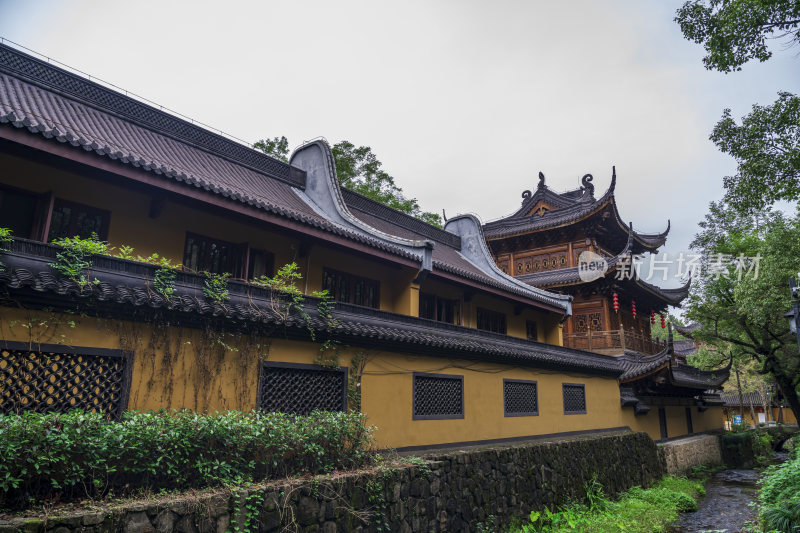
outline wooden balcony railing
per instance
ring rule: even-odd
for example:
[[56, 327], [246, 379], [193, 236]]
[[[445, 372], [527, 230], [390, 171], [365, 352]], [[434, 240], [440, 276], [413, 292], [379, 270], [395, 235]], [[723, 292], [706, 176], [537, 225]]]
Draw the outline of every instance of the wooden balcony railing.
[[564, 346], [571, 348], [610, 354], [622, 353], [626, 350], [631, 350], [650, 355], [662, 351], [667, 345], [666, 341], [657, 340], [633, 330], [627, 330], [620, 328], [619, 330], [603, 331], [591, 331], [567, 334], [564, 335]]

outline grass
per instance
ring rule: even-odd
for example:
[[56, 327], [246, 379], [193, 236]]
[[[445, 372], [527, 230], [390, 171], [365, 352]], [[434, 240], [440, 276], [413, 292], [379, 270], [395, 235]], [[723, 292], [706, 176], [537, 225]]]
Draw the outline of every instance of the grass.
[[697, 509], [697, 502], [705, 493], [702, 482], [681, 477], [666, 476], [650, 489], [634, 487], [625, 492], [615, 501], [610, 500], [604, 493], [601, 485], [594, 480], [586, 485], [586, 501], [570, 504], [554, 512], [546, 508], [544, 512], [532, 511], [528, 521], [510, 529], [515, 533], [552, 532], [631, 532], [652, 533], [668, 531], [669, 526], [676, 520], [681, 512], [693, 511]]

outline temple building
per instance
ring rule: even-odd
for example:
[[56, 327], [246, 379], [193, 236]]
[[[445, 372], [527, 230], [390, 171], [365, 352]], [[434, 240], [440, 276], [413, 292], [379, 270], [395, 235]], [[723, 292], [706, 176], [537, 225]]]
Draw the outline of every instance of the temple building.
[[591, 173], [583, 176], [580, 187], [563, 193], [554, 192], [545, 182], [545, 175], [540, 172], [538, 185], [534, 193], [528, 190], [522, 193], [522, 206], [511, 215], [483, 225], [485, 237], [499, 268], [517, 279], [534, 287], [573, 296], [573, 314], [565, 321], [563, 336], [565, 346], [618, 356], [628, 350], [650, 355], [664, 350], [665, 343], [652, 339], [651, 327], [666, 327], [664, 319], [668, 306], [676, 306], [688, 295], [689, 283], [678, 289], [663, 289], [640, 279], [632, 258], [640, 254], [656, 253], [666, 240], [670, 225], [660, 234], [647, 234], [638, 232], [621, 218], [615, 201], [616, 173], [614, 168], [608, 190], [597, 199]]
[[[581, 251], [594, 251], [611, 266], [629, 254], [658, 249], [666, 235], [640, 235], [618, 219], [612, 188], [597, 201], [588, 176], [580, 190], [557, 195], [542, 184], [513, 217], [483, 227], [475, 215], [455, 216], [440, 229], [340, 187], [330, 145], [319, 139], [299, 146], [286, 162], [8, 45], [0, 46], [0, 309], [0, 414], [87, 409], [118, 419], [126, 410], [179, 409], [214, 411], [259, 409], [302, 415], [315, 410], [360, 411], [375, 429], [375, 446], [401, 449], [508, 441], [548, 435], [629, 428], [662, 439], [721, 428], [721, 407], [712, 403], [729, 370], [704, 372], [682, 367], [671, 343], [658, 352], [642, 340], [649, 334], [647, 309], [661, 310], [684, 297], [682, 291], [664, 291], [636, 280], [579, 280], [577, 261]], [[608, 300], [616, 293], [622, 306], [617, 314]], [[634, 299], [644, 317], [627, 311]]]

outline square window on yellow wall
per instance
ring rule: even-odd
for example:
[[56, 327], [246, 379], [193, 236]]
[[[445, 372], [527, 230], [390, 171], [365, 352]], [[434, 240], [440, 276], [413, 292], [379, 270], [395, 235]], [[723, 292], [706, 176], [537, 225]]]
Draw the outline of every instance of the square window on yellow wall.
[[587, 408], [585, 390], [585, 384], [567, 383], [563, 383], [562, 386], [564, 414], [587, 414]]

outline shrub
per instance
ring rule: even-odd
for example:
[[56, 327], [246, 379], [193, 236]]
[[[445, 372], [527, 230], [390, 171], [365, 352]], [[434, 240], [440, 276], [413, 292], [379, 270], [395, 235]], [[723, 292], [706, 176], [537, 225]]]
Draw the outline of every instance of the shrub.
[[800, 501], [800, 457], [780, 464], [767, 467], [760, 482], [761, 487], [758, 498], [760, 503], [763, 507], [769, 507], [778, 506], [787, 502]]
[[[7, 228], [0, 227], [0, 254], [9, 250], [5, 246], [10, 243], [13, 239], [11, 229]], [[0, 272], [4, 271], [4, 266], [1, 260], [0, 263]]]
[[119, 422], [108, 422], [102, 415], [75, 410], [67, 414], [43, 414], [27, 412], [21, 415], [0, 415], [0, 508], [23, 508], [33, 499], [52, 498], [70, 499], [103, 496], [112, 491], [123, 493], [138, 489], [185, 489], [311, 473], [315, 474], [357, 467], [370, 460], [371, 428], [364, 426], [363, 414], [315, 411], [310, 416], [293, 416], [280, 413], [228, 412], [206, 415], [188, 411], [127, 412]]
[[600, 485], [594, 480], [586, 485], [587, 504], [573, 504], [562, 508], [557, 512], [552, 512], [546, 508], [543, 512], [535, 511], [530, 514], [529, 521], [512, 530], [524, 533], [543, 532], [583, 532], [594, 531], [606, 533], [617, 532], [632, 532], [649, 533], [666, 531], [680, 512], [693, 511], [697, 509], [696, 499], [705, 493], [700, 483], [683, 478], [666, 476], [650, 489], [634, 487], [623, 493], [618, 501], [612, 501], [606, 498]]
[[91, 282], [86, 271], [92, 266], [91, 255], [108, 255], [109, 251], [108, 243], [100, 240], [94, 232], [88, 240], [77, 236], [71, 238], [67, 237], [53, 240], [53, 244], [60, 246], [63, 249], [56, 254], [56, 263], [49, 264], [52, 268], [78, 284], [82, 289]]
[[762, 521], [765, 531], [788, 532], [793, 532], [800, 531], [800, 501], [780, 507], [767, 509], [762, 515]]
[[769, 466], [765, 471], [760, 482], [761, 486], [758, 496], [760, 511], [760, 518], [765, 531], [800, 531], [800, 458], [796, 457], [781, 464]]

